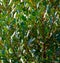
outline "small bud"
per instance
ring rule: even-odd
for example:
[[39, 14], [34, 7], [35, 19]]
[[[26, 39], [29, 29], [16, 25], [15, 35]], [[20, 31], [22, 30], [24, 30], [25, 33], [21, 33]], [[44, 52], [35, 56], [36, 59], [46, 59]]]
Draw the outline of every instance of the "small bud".
[[22, 2], [23, 2], [23, 0], [19, 0]]

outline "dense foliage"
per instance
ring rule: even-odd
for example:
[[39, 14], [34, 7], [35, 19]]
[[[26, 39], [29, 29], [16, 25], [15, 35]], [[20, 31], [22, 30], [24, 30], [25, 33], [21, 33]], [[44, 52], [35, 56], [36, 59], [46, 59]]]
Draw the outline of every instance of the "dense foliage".
[[51, 63], [55, 63], [55, 62], [59, 63], [60, 61], [60, 0], [0, 0], [0, 63], [49, 63], [47, 62]]

